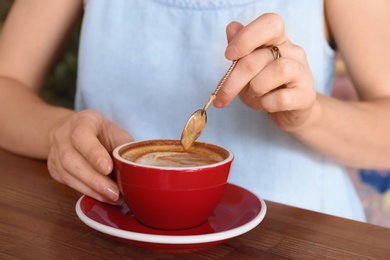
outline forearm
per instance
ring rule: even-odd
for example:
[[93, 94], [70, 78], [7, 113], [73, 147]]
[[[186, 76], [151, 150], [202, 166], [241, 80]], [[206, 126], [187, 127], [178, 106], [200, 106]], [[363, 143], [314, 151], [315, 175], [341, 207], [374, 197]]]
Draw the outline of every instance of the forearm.
[[49, 151], [50, 143], [50, 136], [53, 130], [63, 121], [74, 113], [72, 110], [53, 106], [47, 104], [40, 99], [36, 93], [14, 80], [8, 78], [0, 77], [0, 147], [15, 153], [30, 157], [42, 159], [46, 159]]
[[318, 95], [318, 101], [314, 107], [309, 120], [301, 128], [292, 130], [291, 133], [308, 146], [345, 165], [357, 168], [390, 168], [390, 136], [389, 132], [390, 126], [390, 98], [386, 98], [365, 102], [360, 102], [342, 101], [329, 97]]

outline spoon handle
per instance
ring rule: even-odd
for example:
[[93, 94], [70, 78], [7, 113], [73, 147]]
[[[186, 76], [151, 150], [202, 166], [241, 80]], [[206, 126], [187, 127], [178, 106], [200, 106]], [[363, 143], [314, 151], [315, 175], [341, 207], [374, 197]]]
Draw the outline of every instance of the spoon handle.
[[225, 74], [222, 78], [214, 91], [210, 96], [209, 100], [208, 101], [205, 105], [203, 109], [205, 111], [206, 111], [216, 97], [220, 89], [231, 73], [236, 65], [238, 61], [239, 60], [234, 60], [229, 68]]
[[236, 65], [238, 61], [239, 60], [234, 60], [229, 68], [225, 74], [220, 81], [215, 90], [215, 91], [211, 94], [216, 96], [220, 89], [227, 79], [233, 70]]
[[216, 94], [213, 93], [211, 94], [209, 99], [205, 105], [202, 110], [202, 114], [205, 112], [212, 103], [215, 98], [216, 98]]

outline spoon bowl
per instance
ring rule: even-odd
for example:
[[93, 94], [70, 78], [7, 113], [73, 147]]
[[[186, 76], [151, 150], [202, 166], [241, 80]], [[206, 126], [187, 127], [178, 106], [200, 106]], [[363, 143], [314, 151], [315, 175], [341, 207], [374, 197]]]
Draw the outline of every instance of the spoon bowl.
[[188, 150], [196, 139], [200, 136], [204, 129], [206, 125], [207, 121], [207, 116], [206, 111], [216, 97], [220, 89], [236, 65], [239, 60], [234, 60], [232, 64], [224, 76], [219, 83], [215, 91], [211, 94], [209, 99], [205, 105], [203, 109], [199, 109], [194, 112], [189, 118], [186, 123], [183, 130], [181, 138], [181, 143], [184, 150]]
[[192, 114], [186, 123], [186, 124], [183, 130], [181, 139], [181, 143], [184, 149], [184, 150], [188, 150], [191, 146], [194, 141], [200, 136], [206, 125], [207, 121], [207, 117], [206, 110], [202, 109], [198, 109]]

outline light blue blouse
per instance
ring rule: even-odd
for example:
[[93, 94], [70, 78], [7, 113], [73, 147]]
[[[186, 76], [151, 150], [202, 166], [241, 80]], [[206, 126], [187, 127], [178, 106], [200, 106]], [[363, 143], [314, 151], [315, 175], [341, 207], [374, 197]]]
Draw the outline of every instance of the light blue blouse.
[[[76, 109], [95, 109], [125, 129], [137, 140], [160, 138], [180, 138], [184, 124], [193, 111], [202, 107], [231, 63], [223, 57], [227, 43], [225, 30], [228, 23], [234, 20], [247, 24], [262, 14], [268, 12], [276, 12], [284, 18], [287, 35], [291, 41], [305, 49], [314, 78], [317, 91], [330, 95], [333, 76], [334, 53], [324, 38], [324, 5], [322, 0], [303, 0], [297, 1], [277, 0], [176, 0], [85, 0], [85, 11], [82, 29], [79, 54], [78, 86], [76, 98]], [[265, 199], [357, 220], [365, 219], [360, 201], [343, 167], [305, 146], [288, 134], [277, 128], [266, 114], [253, 111], [247, 107], [237, 98], [225, 109], [208, 108], [208, 125], [198, 140], [219, 144], [231, 150], [236, 155], [229, 181], [249, 189]]]

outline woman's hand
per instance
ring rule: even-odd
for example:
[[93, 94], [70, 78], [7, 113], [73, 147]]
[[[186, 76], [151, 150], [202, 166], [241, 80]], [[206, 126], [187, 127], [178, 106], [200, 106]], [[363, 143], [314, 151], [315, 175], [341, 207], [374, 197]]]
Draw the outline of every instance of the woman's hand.
[[54, 179], [71, 187], [82, 193], [101, 201], [114, 204], [120, 204], [122, 200], [117, 184], [107, 176], [113, 171], [113, 163], [109, 153], [117, 146], [123, 143], [128, 142], [133, 140], [130, 135], [97, 112], [89, 110], [74, 113], [74, 114], [51, 134], [51, 146], [48, 158], [48, 168], [51, 175]]
[[[224, 107], [238, 95], [245, 104], [255, 110], [268, 112], [278, 126], [286, 130], [298, 127], [305, 123], [309, 116], [316, 100], [316, 92], [314, 88], [314, 81], [303, 49], [289, 41], [284, 31], [284, 25], [281, 17], [276, 14], [269, 13], [261, 16], [245, 27], [237, 22], [230, 23], [227, 28], [228, 45], [225, 55], [230, 60], [239, 60], [235, 69], [220, 91], [214, 105], [218, 107]], [[276, 45], [281, 54], [281, 58], [275, 59], [271, 47]]]

